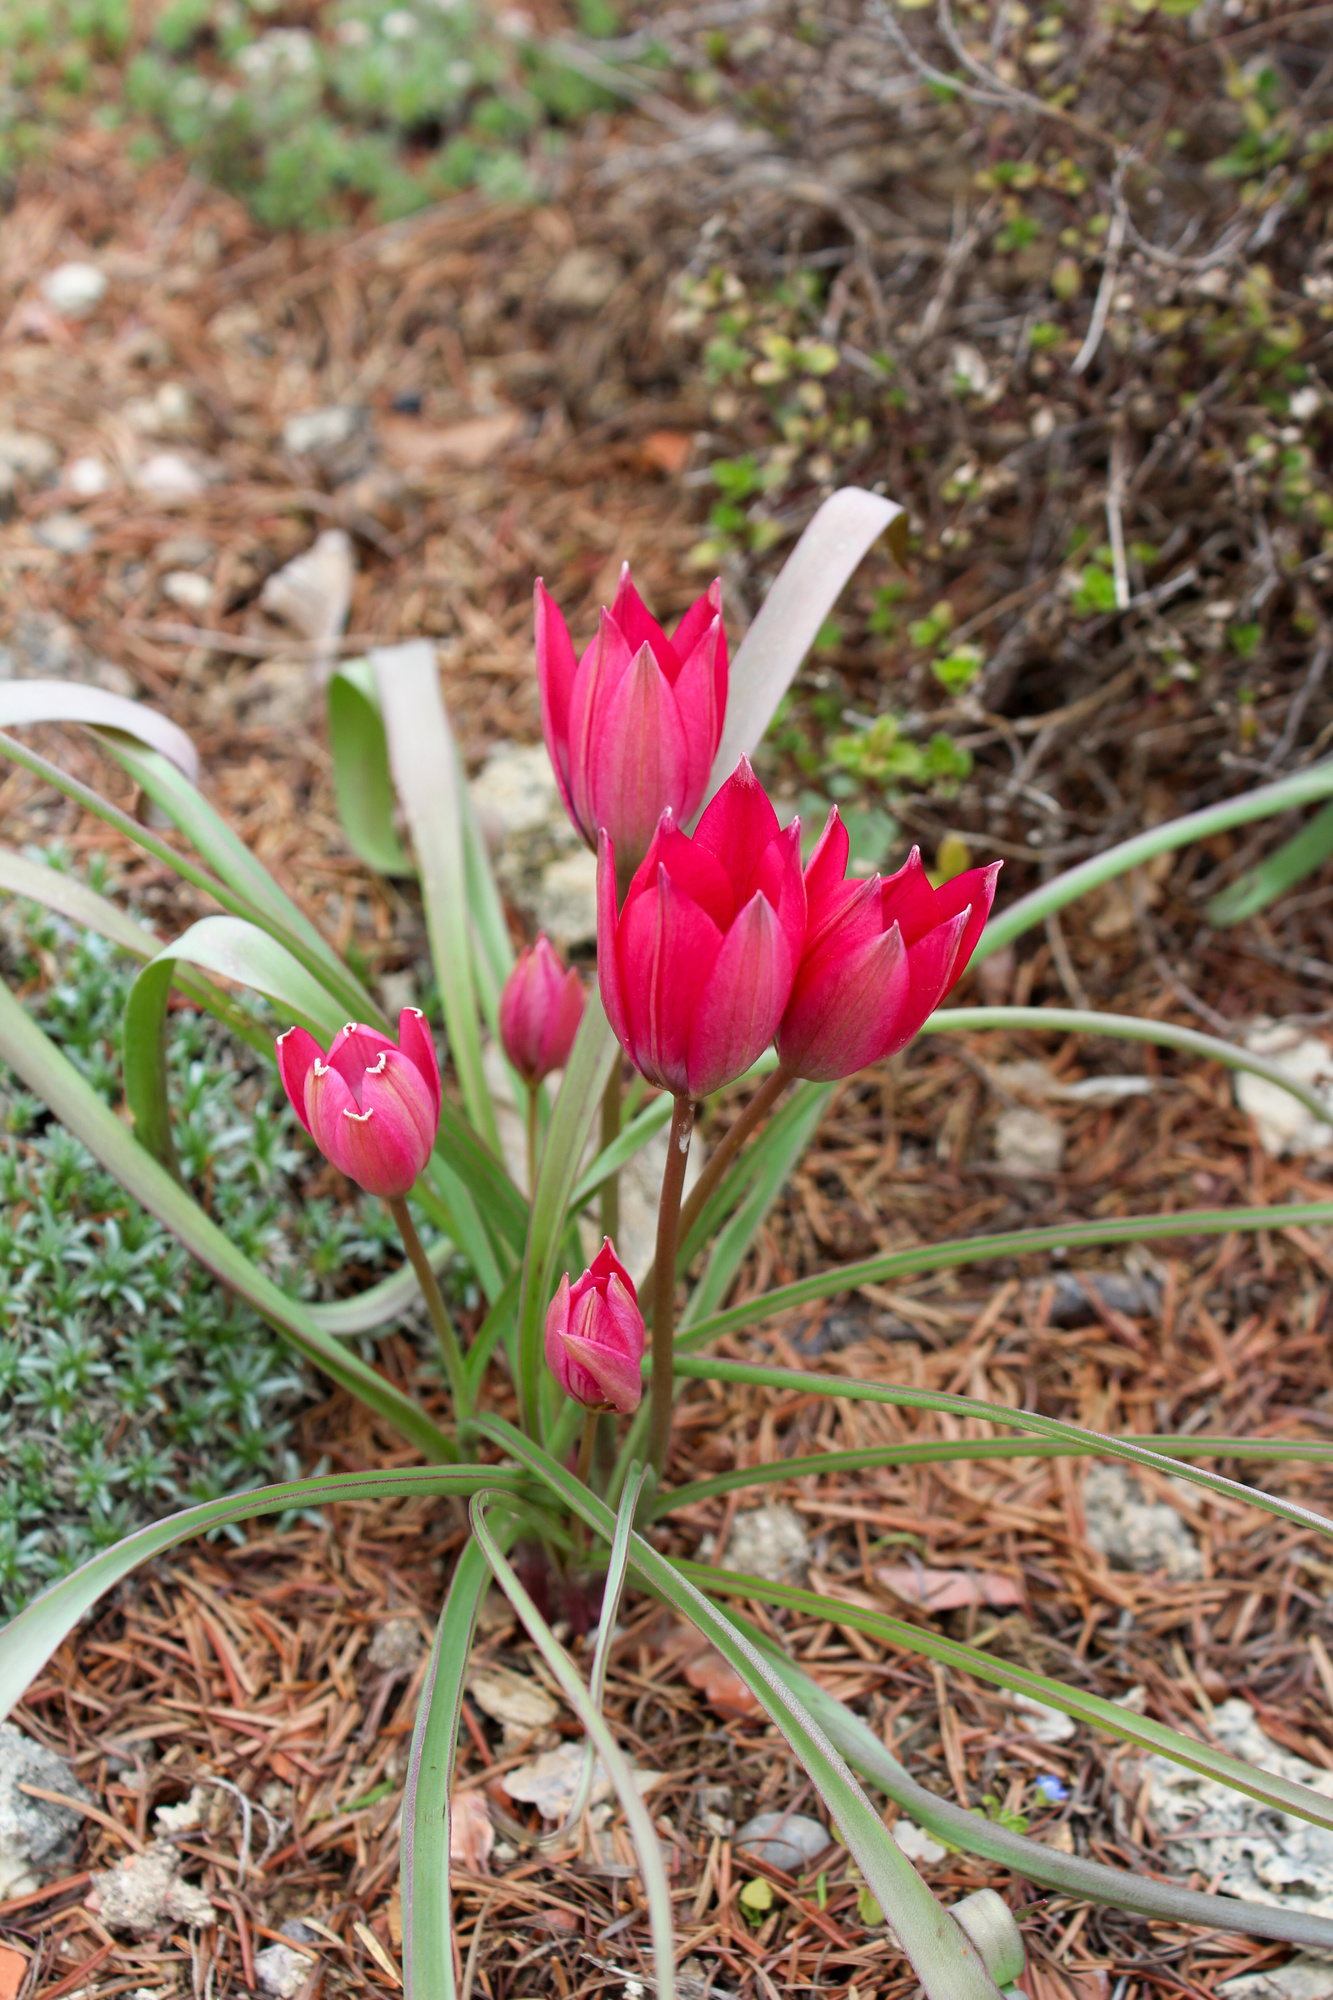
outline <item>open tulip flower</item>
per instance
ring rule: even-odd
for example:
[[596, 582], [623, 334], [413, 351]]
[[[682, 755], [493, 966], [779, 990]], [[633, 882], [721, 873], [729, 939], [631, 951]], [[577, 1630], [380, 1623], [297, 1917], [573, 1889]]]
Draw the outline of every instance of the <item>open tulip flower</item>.
[[634, 1064], [650, 1081], [678, 1095], [704, 1096], [744, 1073], [772, 1038], [788, 1000], [805, 938], [806, 900], [800, 865], [799, 820], [780, 830], [775, 811], [744, 758], [705, 811], [692, 838], [680, 830], [670, 809], [662, 814], [652, 844], [634, 875], [619, 914], [616, 905], [616, 854], [610, 832], [601, 833], [598, 867], [598, 967], [602, 997], [611, 1026]]
[[849, 837], [835, 807], [806, 868], [807, 932], [803, 955], [777, 1037], [778, 1052], [785, 1071], [814, 1081], [843, 1078], [905, 1046], [964, 973], [990, 912], [1001, 862], [966, 871], [933, 890], [915, 847], [903, 867], [887, 879], [846, 880]]
[[613, 1411], [627, 1416], [637, 1409], [642, 1395], [641, 1364], [645, 1346], [645, 1325], [633, 1283], [607, 1238], [595, 1261], [572, 1286], [566, 1272], [546, 1315], [544, 1344], [545, 1358], [559, 1387], [590, 1411]]
[[577, 970], [566, 970], [544, 934], [539, 934], [533, 946], [523, 949], [505, 984], [499, 1002], [499, 1034], [509, 1062], [531, 1088], [553, 1070], [565, 1067], [581, 1021], [585, 993]]
[[535, 586], [536, 651], [543, 731], [564, 805], [583, 840], [595, 850], [600, 829], [608, 830], [625, 880], [647, 851], [661, 812], [668, 807], [678, 819], [689, 820], [701, 803], [722, 731], [727, 699], [728, 659], [717, 581], [689, 608], [669, 639], [644, 607], [625, 564], [613, 607], [601, 611], [598, 634], [577, 660], [565, 620], [539, 578]]
[[434, 1044], [423, 1013], [410, 1006], [401, 1012], [398, 1043], [368, 1026], [350, 1022], [336, 1033], [326, 1054], [309, 1031], [295, 1026], [277, 1039], [276, 1052], [283, 1086], [304, 1127], [326, 1157], [361, 1188], [392, 1202], [406, 1195], [431, 1156], [438, 1129], [441, 1100], [440, 1074]]

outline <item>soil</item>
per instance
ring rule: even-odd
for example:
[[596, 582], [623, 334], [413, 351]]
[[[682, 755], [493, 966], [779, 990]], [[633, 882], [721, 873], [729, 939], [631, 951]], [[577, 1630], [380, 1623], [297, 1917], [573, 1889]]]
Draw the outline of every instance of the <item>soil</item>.
[[[1003, 899], [1130, 830], [1310, 759], [1330, 726], [1323, 531], [1255, 487], [1244, 439], [1269, 416], [1239, 351], [1210, 364], [1204, 341], [1161, 375], [1174, 332], [1136, 316], [1208, 275], [1125, 251], [1122, 320], [1142, 326], [1085, 370], [1029, 368], [993, 327], [1051, 308], [1045, 271], [1016, 272], [974, 173], [1021, 125], [1021, 106], [991, 107], [979, 156], [956, 104], [909, 117], [857, 70], [869, 31], [858, 15], [839, 49], [747, 146], [665, 97], [578, 140], [557, 196], [537, 210], [499, 210], [467, 195], [410, 222], [303, 241], [262, 238], [239, 207], [168, 162], [134, 173], [114, 133], [81, 131], [20, 183], [0, 241], [0, 411], [55, 449], [46, 475], [19, 478], [0, 544], [0, 631], [15, 674], [83, 677], [155, 703], [195, 737], [209, 795], [306, 910], [376, 978], [420, 967], [423, 929], [410, 892], [369, 875], [341, 837], [312, 662], [257, 604], [264, 579], [331, 525], [350, 535], [357, 560], [346, 649], [428, 634], [469, 766], [496, 744], [539, 736], [529, 598], [538, 571], [583, 631], [626, 560], [663, 618], [696, 594], [712, 462], [772, 445], [770, 404], [707, 383], [675, 280], [721, 264], [753, 290], [804, 267], [840, 271], [820, 332], [848, 353], [895, 355], [906, 396], [838, 459], [838, 479], [885, 486], [914, 510], [913, 608], [947, 599], [990, 648], [981, 688], [946, 703], [920, 650], [870, 629], [890, 560], [872, 555], [845, 597], [842, 632], [802, 685], [872, 714], [886, 697], [967, 743], [975, 768], [952, 799], [919, 792], [894, 811], [929, 848], [951, 833], [1006, 861]], [[68, 1758], [99, 1804], [66, 1880], [0, 1907], [0, 1974], [22, 1998], [255, 1991], [255, 1955], [298, 1922], [306, 2000], [399, 1982], [398, 1813], [423, 1654], [465, 1526], [447, 1506], [364, 1505], [180, 1551], [126, 1585], [55, 1655], [15, 1719]], [[926, 1465], [766, 1487], [809, 1525], [812, 1586], [953, 1631], [1114, 1698], [1141, 1687], [1151, 1716], [1204, 1733], [1211, 1702], [1242, 1695], [1274, 1741], [1331, 1770], [1329, 1567], [1314, 1536], [1247, 1507], [1171, 1487], [1201, 1559], [1190, 1578], [1116, 1568], [1087, 1541], [1081, 1463], [1035, 1459]], [[879, 1248], [1077, 1218], [1328, 1197], [1326, 1163], [1270, 1159], [1218, 1070], [1156, 1051], [1027, 1035], [928, 1037], [889, 1067], [840, 1087], [814, 1146], [761, 1230], [735, 1298]], [[1324, 1439], [1333, 1421], [1326, 1236], [1288, 1228], [1076, 1259], [1094, 1282], [1071, 1289], [1059, 1258], [966, 1267], [725, 1336], [721, 1352], [1022, 1404], [1100, 1428]], [[812, 1792], [774, 1733], [684, 1663], [656, 1605], [631, 1599], [612, 1656], [607, 1711], [637, 1763], [665, 1774], [651, 1801], [671, 1855], [686, 1994], [908, 1994], [915, 1983], [835, 1862], [824, 1899], [778, 1875], [772, 1911], [751, 1923], [731, 1832], [757, 1809], [813, 1810]], [[988, 970], [986, 997], [1134, 1010], [1229, 1031], [1259, 1015], [1328, 1021], [1328, 872], [1238, 929], [1210, 929], [1205, 901], [1284, 829], [1200, 849], [1048, 927]], [[1165, 1872], [1128, 1755], [1092, 1732], [1037, 1746], [996, 1694], [837, 1623], [813, 1627], [746, 1605], [944, 1796], [1028, 1815], [1037, 1834], [1142, 1873]], [[505, 1766], [532, 1757], [469, 1702], [458, 1782], [491, 1801], [508, 1847], [455, 1873], [464, 2000], [586, 1995], [650, 1984], [643, 1904], [623, 1826], [605, 1848], [534, 1851], [538, 1820], [496, 1789]], [[1021, 1913], [1031, 2000], [1212, 1993], [1225, 1976], [1282, 1963], [1287, 1949], [1090, 1910], [952, 1854], [923, 1868], [945, 1900], [989, 1882]], [[683, 1403], [670, 1473], [677, 1482], [808, 1451], [952, 1434], [945, 1418], [698, 1384]], [[211, 1776], [214, 1787], [198, 1837], [181, 1839], [217, 1925], [127, 1940], [89, 1907], [90, 1878], [152, 1835], [153, 1812]], [[120, 884], [168, 935], [198, 911], [169, 875], [17, 768], [0, 785], [4, 837], [109, 854]], [[1118, 89], [1139, 119], [1164, 49], [1191, 117], [1224, 116], [1219, 65], [1253, 52], [1224, 9], [1187, 44], [1144, 35], [1077, 107], [1088, 118]], [[1105, 522], [1112, 487], [1125, 533], [1171, 550], [1126, 610], [1077, 612], [1062, 579], [1073, 529]], [[1321, 222], [1316, 203], [1283, 213], [1263, 246], [1272, 295], [1324, 366]], [[1059, 1168], [1001, 1164], [995, 1122], [1032, 1093], [1024, 1061], [1063, 1083], [1126, 1074], [1147, 1087], [1116, 1102], [1043, 1098], [1064, 1139]], [[721, 554], [733, 642], [830, 479], [804, 457], [776, 512], [784, 541]], [[409, 1461], [367, 1415], [336, 1396], [304, 1417], [303, 1451], [336, 1470]], [[932, 1614], [905, 1604], [878, 1572], [908, 1562], [1009, 1584], [1014, 1608]], [[44, 312], [35, 277], [60, 259], [94, 254], [111, 284], [93, 316], [68, 324]], [[1323, 10], [1303, 10], [1272, 44], [1306, 90], [1328, 90]], [[143, 804], [87, 740], [44, 730], [30, 740], [134, 812]], [[735, 80], [752, 98], [806, 62], [786, 13]], [[734, 1532], [736, 1494], [697, 1504], [663, 1542], [682, 1555]], [[1333, 1483], [1320, 1467], [1219, 1467], [1327, 1510]], [[282, 440], [295, 413], [348, 410], [340, 441], [302, 454]], [[540, 1680], [531, 1651], [497, 1605], [480, 1654]], [[144, 483], [147, 459], [178, 453], [199, 490], [171, 500]], [[1004, 392], [962, 400], [948, 385], [966, 343]], [[80, 497], [67, 468], [92, 454], [111, 474], [105, 494]], [[392, 1334], [379, 1358], [407, 1386], [418, 1354]], [[899, 152], [855, 176], [836, 161], [870, 143]], [[185, 609], [162, 585], [186, 571], [212, 586]], [[50, 545], [52, 519], [73, 515], [85, 531], [72, 553]], [[1033, 1805], [1039, 1773], [1060, 1777], [1067, 1801]], [[845, 358], [849, 414], [873, 377]], [[1199, 227], [1224, 232], [1230, 212], [1216, 189]], [[693, 48], [701, 24], [683, 12], [666, 27]], [[1259, 625], [1258, 663], [1225, 635]]]

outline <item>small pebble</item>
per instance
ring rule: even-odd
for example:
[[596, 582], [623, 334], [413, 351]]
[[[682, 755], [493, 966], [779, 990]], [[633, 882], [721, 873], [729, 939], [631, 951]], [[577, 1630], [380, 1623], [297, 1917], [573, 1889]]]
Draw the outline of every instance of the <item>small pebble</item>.
[[753, 1816], [734, 1836], [735, 1848], [746, 1850], [757, 1859], [791, 1874], [800, 1874], [830, 1843], [830, 1836], [821, 1822], [808, 1815], [770, 1811]]
[[196, 571], [186, 570], [173, 570], [164, 575], [161, 581], [162, 591], [172, 602], [191, 611], [202, 612], [209, 608], [213, 595], [213, 585], [210, 579]]
[[101, 459], [92, 455], [81, 455], [68, 462], [64, 474], [64, 484], [80, 498], [93, 498], [107, 491], [111, 483], [111, 474]]
[[163, 452], [151, 455], [139, 467], [135, 483], [141, 491], [163, 501], [184, 500], [197, 497], [206, 490], [206, 480], [179, 452]]
[[50, 308], [66, 318], [80, 319], [88, 316], [101, 301], [107, 290], [107, 277], [96, 265], [81, 261], [72, 261], [61, 264], [45, 276], [41, 282], [42, 295]]
[[43, 545], [63, 554], [75, 554], [86, 548], [92, 539], [92, 531], [77, 514], [60, 510], [47, 516], [34, 529], [35, 536]]

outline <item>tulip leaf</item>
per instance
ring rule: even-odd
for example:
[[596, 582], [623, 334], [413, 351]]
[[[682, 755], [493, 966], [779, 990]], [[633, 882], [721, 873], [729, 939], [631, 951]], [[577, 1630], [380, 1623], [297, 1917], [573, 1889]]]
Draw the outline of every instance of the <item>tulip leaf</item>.
[[[307, 1305], [309, 1316], [327, 1333], [343, 1338], [361, 1335], [400, 1318], [420, 1301], [420, 1288], [410, 1264], [405, 1263], [388, 1277], [352, 1296], [326, 1303]], [[455, 1245], [446, 1237], [438, 1237], [424, 1246], [432, 1269], [438, 1274], [457, 1253]]]
[[[725, 1296], [764, 1219], [814, 1135], [834, 1090], [832, 1085], [804, 1082], [734, 1164], [735, 1187], [730, 1186], [732, 1175], [726, 1176], [701, 1215], [677, 1265], [679, 1270], [702, 1243], [717, 1231], [710, 1258], [681, 1318], [682, 1331], [712, 1311]], [[741, 1188], [747, 1189], [742, 1200], [719, 1231], [718, 1222]]]
[[389, 767], [387, 741], [372, 668], [367, 660], [346, 660], [330, 679], [327, 692], [327, 717], [335, 794], [343, 830], [354, 852], [379, 873], [389, 877], [409, 877], [416, 871], [395, 830], [393, 815], [395, 798]]
[[1072, 902], [1163, 853], [1200, 841], [1214, 834], [1329, 798], [1333, 793], [1333, 760], [1324, 760], [1301, 771], [1219, 803], [1150, 828], [1061, 873], [991, 917], [973, 955], [972, 963], [979, 963]]
[[437, 1627], [415, 1723], [403, 1797], [401, 1879], [404, 1990], [408, 2000], [455, 2000], [454, 1944], [450, 1876], [451, 1786], [468, 1666], [479, 1608], [491, 1579], [491, 1569], [476, 1539], [469, 1539], [459, 1556]]
[[186, 1250], [256, 1311], [302, 1355], [382, 1417], [428, 1458], [449, 1463], [457, 1457], [453, 1443], [412, 1400], [345, 1348], [240, 1252], [40, 1029], [5, 985], [0, 981], [0, 1058], [119, 1182], [125, 1191], [176, 1236]]
[[1026, 1256], [1052, 1250], [1218, 1234], [1249, 1229], [1272, 1230], [1333, 1222], [1333, 1201], [1126, 1216], [1043, 1227], [922, 1245], [840, 1265], [754, 1297], [693, 1324], [681, 1341], [694, 1349], [735, 1328], [753, 1326], [782, 1313], [832, 1295], [855, 1292], [860, 1286], [947, 1268]]
[[620, 1058], [620, 1048], [607, 1020], [597, 988], [588, 994], [579, 1031], [569, 1058], [542, 1149], [531, 1210], [519, 1312], [519, 1354], [518, 1393], [525, 1426], [536, 1433], [540, 1420], [544, 1317], [555, 1286], [557, 1262], [565, 1233], [570, 1197], [612, 1067]]
[[1333, 1944], [1333, 1920], [1276, 1904], [1267, 1905], [1180, 1888], [1174, 1883], [1063, 1853], [1043, 1841], [1018, 1834], [997, 1821], [941, 1798], [910, 1777], [866, 1723], [836, 1696], [824, 1689], [734, 1609], [728, 1613], [861, 1775], [877, 1785], [921, 1826], [953, 1846], [1004, 1866], [1021, 1878], [1086, 1901], [1106, 1903], [1160, 1919], [1203, 1926], [1211, 1930], [1265, 1936], [1328, 1950]]
[[0, 730], [43, 723], [69, 722], [118, 731], [134, 738], [168, 760], [191, 781], [198, 777], [199, 759], [193, 742], [176, 724], [144, 704], [83, 683], [61, 680], [9, 680], [0, 685]]
[[708, 781], [704, 805], [734, 771], [740, 757], [754, 755], [782, 699], [850, 576], [879, 537], [886, 534], [900, 563], [906, 558], [907, 514], [897, 503], [859, 488], [849, 487], [834, 492], [817, 510], [769, 591], [731, 664], [725, 725]]
[[1328, 1537], [1333, 1537], [1333, 1522], [1314, 1510], [1147, 1448], [1135, 1439], [1112, 1437], [1033, 1412], [909, 1386], [865, 1382], [708, 1356], [678, 1355], [674, 1369], [678, 1376], [737, 1383], [847, 1401], [871, 1401], [901, 1408], [930, 1409], [1001, 1424], [1133, 1463], [1183, 1479]]
[[0, 846], [0, 890], [33, 902], [107, 939], [142, 961], [156, 955], [161, 941], [152, 931], [76, 875], [30, 857], [8, 847]]
[[1321, 1121], [1333, 1123], [1333, 1108], [1315, 1091], [1278, 1064], [1223, 1039], [1187, 1028], [1140, 1017], [1078, 1009], [998, 1007], [944, 1007], [930, 1016], [921, 1031], [936, 1033], [1024, 1029], [1137, 1040], [1200, 1055], [1236, 1071], [1258, 1075], [1291, 1095]]
[[1233, 927], [1267, 908], [1290, 888], [1320, 868], [1333, 852], [1333, 804], [1321, 811], [1284, 844], [1212, 898], [1205, 907], [1206, 921], [1217, 928]]
[[866, 1632], [897, 1651], [908, 1651], [1045, 1705], [1244, 1794], [1275, 1810], [1294, 1814], [1325, 1829], [1333, 1829], [1333, 1800], [1309, 1787], [1269, 1773], [1131, 1709], [994, 1656], [982, 1649], [948, 1639], [927, 1628], [817, 1592], [677, 1559], [673, 1567], [707, 1591], [779, 1605], [798, 1614]]
[[[648, 1589], [663, 1599], [710, 1641], [750, 1688], [807, 1771], [871, 1891], [883, 1909], [930, 2000], [996, 2000], [997, 1990], [975, 1951], [885, 1827], [829, 1736], [747, 1636], [670, 1562], [637, 1533], [631, 1537], [630, 1563]], [[611, 1539], [614, 1521], [607, 1506], [540, 1448], [500, 1419], [484, 1418], [477, 1426], [522, 1464], [527, 1464], [566, 1505], [601, 1537]]]
[[268, 1514], [315, 1506], [400, 1497], [451, 1495], [464, 1497], [481, 1487], [521, 1494], [526, 1478], [499, 1466], [448, 1466], [432, 1465], [310, 1477], [243, 1492], [197, 1505], [140, 1528], [45, 1589], [0, 1630], [0, 1720], [12, 1710], [36, 1674], [99, 1599], [143, 1563], [173, 1547], [222, 1526]]
[[423, 639], [371, 652], [387, 738], [390, 766], [412, 839], [420, 875], [433, 963], [440, 989], [450, 1053], [470, 1123], [498, 1159], [501, 1150], [492, 1101], [482, 1068], [473, 949], [469, 929], [460, 770], [456, 747], [441, 696], [435, 647]]

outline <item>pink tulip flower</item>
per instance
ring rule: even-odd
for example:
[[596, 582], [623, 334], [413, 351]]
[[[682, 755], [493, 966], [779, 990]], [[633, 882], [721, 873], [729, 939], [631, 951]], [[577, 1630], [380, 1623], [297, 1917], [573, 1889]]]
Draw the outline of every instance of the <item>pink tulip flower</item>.
[[351, 1022], [337, 1032], [326, 1055], [311, 1033], [295, 1026], [278, 1038], [276, 1048], [280, 1076], [289, 1099], [315, 1144], [334, 1165], [366, 1191], [392, 1201], [407, 1194], [432, 1153], [439, 1121], [442, 1088], [435, 1048], [423, 1013], [409, 1006], [400, 1014], [398, 1043], [370, 1027]]
[[588, 1409], [629, 1415], [638, 1407], [642, 1393], [641, 1363], [645, 1345], [645, 1327], [632, 1280], [617, 1258], [609, 1238], [596, 1258], [572, 1286], [566, 1272], [545, 1317], [545, 1359], [561, 1389]]
[[798, 820], [781, 831], [776, 814], [745, 759], [707, 807], [692, 838], [680, 830], [670, 809], [663, 813], [648, 852], [630, 883], [622, 911], [616, 912], [616, 853], [608, 831], [601, 832], [598, 867], [598, 967], [602, 998], [613, 1030], [636, 1067], [652, 1082], [679, 1095], [702, 1096], [743, 1074], [772, 1038], [788, 1001], [805, 937], [806, 902], [800, 864]]
[[540, 578], [534, 590], [537, 662], [543, 732], [565, 808], [582, 839], [595, 850], [600, 829], [610, 832], [625, 880], [645, 854], [664, 808], [687, 821], [700, 805], [722, 731], [727, 700], [728, 656], [721, 614], [720, 582], [716, 582], [685, 613], [670, 639], [647, 612], [624, 565], [614, 606], [601, 612], [598, 634], [577, 661], [566, 623]]
[[901, 869], [887, 879], [844, 880], [849, 850], [848, 836], [835, 806], [804, 873], [809, 917], [805, 948], [776, 1040], [780, 1060], [787, 1071], [815, 1081], [846, 1077], [905, 1046], [964, 973], [990, 912], [1001, 862], [968, 871], [933, 889], [915, 847]]
[[513, 1067], [531, 1088], [553, 1070], [565, 1067], [581, 1021], [585, 993], [576, 969], [566, 970], [544, 934], [539, 934], [534, 945], [522, 951], [506, 982], [499, 1002], [499, 1031], [504, 1050]]

